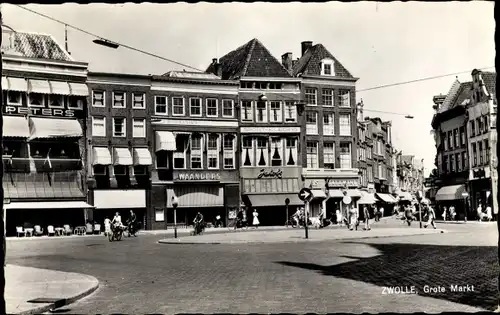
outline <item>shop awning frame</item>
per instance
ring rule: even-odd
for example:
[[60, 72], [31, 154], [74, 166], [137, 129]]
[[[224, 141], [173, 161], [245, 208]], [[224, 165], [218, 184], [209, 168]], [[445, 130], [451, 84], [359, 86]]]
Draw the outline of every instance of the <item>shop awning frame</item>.
[[111, 154], [108, 148], [106, 147], [94, 147], [92, 148], [93, 156], [92, 165], [111, 165], [112, 163], [112, 159]]
[[113, 164], [116, 165], [129, 166], [134, 164], [132, 156], [130, 150], [127, 148], [119, 148], [115, 147], [114, 149], [113, 147]]
[[22, 116], [11, 116], [3, 115], [3, 137], [22, 138], [30, 138], [30, 131], [28, 119]]
[[49, 81], [49, 82], [51, 89], [51, 94], [62, 95], [69, 95], [71, 94], [70, 89], [68, 82], [58, 81]]
[[176, 138], [173, 132], [169, 131], [156, 131], [155, 133], [155, 137], [156, 143], [155, 152], [162, 151], [176, 151], [177, 147], [176, 140]]
[[8, 210], [13, 209], [92, 209], [96, 207], [90, 205], [83, 201], [56, 201], [58, 202], [53, 201], [49, 202], [45, 201], [39, 201], [35, 202], [13, 202], [4, 205], [4, 208]]
[[152, 165], [152, 157], [150, 152], [148, 148], [134, 148], [133, 151], [133, 159], [134, 165]]
[[146, 208], [146, 191], [142, 189], [132, 189], [122, 190], [109, 189], [105, 190], [94, 190], [94, 204], [96, 209], [127, 209]]
[[459, 200], [463, 200], [464, 198], [461, 194], [466, 192], [466, 188], [465, 185], [461, 184], [462, 185], [456, 185], [444, 186], [439, 189], [436, 194], [435, 199], [437, 201], [444, 201]]
[[2, 76], [2, 90], [14, 91], [19, 92], [27, 92], [28, 90], [28, 83], [25, 78], [6, 77]]
[[29, 119], [29, 123], [30, 135], [29, 140], [38, 139], [65, 138], [79, 138], [83, 136], [83, 131], [79, 121], [75, 119], [51, 118], [44, 118], [32, 117]]
[[382, 193], [376, 193], [376, 196], [382, 201], [389, 204], [393, 203], [397, 203], [397, 199], [396, 201], [391, 195]]
[[286, 198], [290, 199], [289, 206], [295, 206], [304, 205], [304, 202], [299, 199], [297, 194], [257, 194], [253, 195], [249, 194], [245, 196], [247, 196], [251, 203], [253, 207], [276, 206], [285, 206], [285, 200]]
[[28, 93], [30, 93], [51, 94], [51, 87], [48, 80], [41, 80], [29, 79], [28, 82]]
[[75, 83], [69, 82], [70, 89], [71, 93], [70, 95], [75, 96], [85, 96], [85, 97], [89, 96], [89, 89], [87, 85], [82, 83]]
[[311, 191], [312, 195], [312, 199], [326, 199], [328, 198], [325, 192], [321, 189], [312, 189]]

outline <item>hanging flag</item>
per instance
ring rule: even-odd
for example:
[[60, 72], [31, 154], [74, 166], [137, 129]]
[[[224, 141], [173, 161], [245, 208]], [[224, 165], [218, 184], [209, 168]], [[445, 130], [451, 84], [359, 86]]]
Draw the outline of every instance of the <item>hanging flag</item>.
[[47, 162], [49, 164], [49, 168], [53, 169], [52, 168], [52, 163], [51, 165], [50, 155], [49, 157], [51, 149], [49, 148], [46, 159], [44, 161], [44, 166]]

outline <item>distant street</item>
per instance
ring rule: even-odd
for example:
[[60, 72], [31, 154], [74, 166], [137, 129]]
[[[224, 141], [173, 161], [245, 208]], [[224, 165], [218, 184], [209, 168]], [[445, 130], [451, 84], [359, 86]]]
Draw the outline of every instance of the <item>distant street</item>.
[[[240, 313], [259, 312], [411, 312], [476, 311], [480, 308], [494, 309], [496, 305], [497, 289], [496, 225], [492, 224], [441, 224], [440, 228], [448, 229], [449, 233], [418, 236], [290, 244], [180, 245], [157, 244], [162, 235], [144, 235], [111, 243], [102, 237], [63, 238], [55, 240], [8, 241], [7, 263], [87, 274], [99, 279], [100, 287], [95, 293], [66, 308], [73, 313], [154, 313], [201, 312], [205, 313], [224, 312]], [[415, 286], [419, 295], [385, 295], [384, 286]], [[474, 285], [474, 292], [450, 292], [450, 285]], [[447, 293], [423, 293], [425, 285], [433, 287], [444, 286]]]

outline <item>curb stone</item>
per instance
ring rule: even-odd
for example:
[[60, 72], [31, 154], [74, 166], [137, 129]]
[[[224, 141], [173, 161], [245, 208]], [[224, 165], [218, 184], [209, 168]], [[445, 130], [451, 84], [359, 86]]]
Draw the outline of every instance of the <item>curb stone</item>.
[[99, 288], [99, 281], [94, 277], [87, 275], [86, 276], [94, 279], [95, 283], [92, 287], [77, 295], [69, 298], [61, 299], [63, 302], [57, 303], [44, 304], [43, 306], [36, 307], [29, 310], [17, 313], [15, 314], [22, 315], [31, 315], [45, 313], [51, 310], [69, 305], [83, 298], [88, 296], [94, 292]]

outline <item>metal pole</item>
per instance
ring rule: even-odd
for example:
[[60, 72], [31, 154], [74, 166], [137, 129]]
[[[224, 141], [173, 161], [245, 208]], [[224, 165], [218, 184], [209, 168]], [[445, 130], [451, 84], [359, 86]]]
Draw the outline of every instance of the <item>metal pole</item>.
[[289, 219], [288, 210], [288, 205], [286, 205], [286, 226], [288, 229], [288, 217]]
[[464, 198], [464, 222], [467, 223], [467, 216], [468, 212], [467, 211], [467, 198]]
[[177, 205], [175, 204], [173, 205], [174, 211], [174, 238], [177, 238], [177, 220], [176, 211]]
[[422, 227], [422, 218], [421, 214], [422, 206], [421, 202], [419, 201], [418, 205], [419, 207], [419, 225], [421, 229]]
[[309, 207], [309, 203], [307, 200], [305, 203], [305, 238], [308, 239], [308, 217]]

